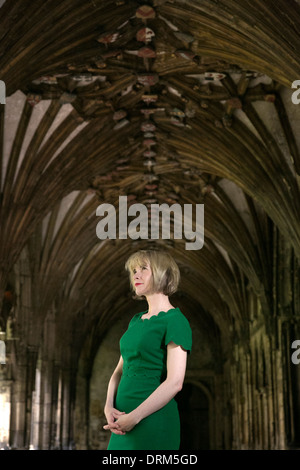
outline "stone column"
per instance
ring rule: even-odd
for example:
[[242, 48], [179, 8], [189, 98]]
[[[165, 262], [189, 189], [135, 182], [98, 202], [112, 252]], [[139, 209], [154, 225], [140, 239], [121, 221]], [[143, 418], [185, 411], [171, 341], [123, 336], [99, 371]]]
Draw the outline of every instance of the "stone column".
[[9, 449], [10, 427], [11, 403], [11, 380], [8, 380], [6, 377], [5, 365], [0, 364], [0, 414], [1, 418], [0, 423], [0, 449]]
[[12, 397], [11, 401], [12, 405], [11, 420], [11, 435], [10, 439], [12, 448], [25, 449], [29, 448], [31, 427], [32, 393], [34, 389], [34, 382], [36, 363], [37, 352], [30, 348], [26, 348], [22, 355], [19, 347], [18, 355], [19, 359], [18, 364], [14, 366], [15, 372], [12, 384]]

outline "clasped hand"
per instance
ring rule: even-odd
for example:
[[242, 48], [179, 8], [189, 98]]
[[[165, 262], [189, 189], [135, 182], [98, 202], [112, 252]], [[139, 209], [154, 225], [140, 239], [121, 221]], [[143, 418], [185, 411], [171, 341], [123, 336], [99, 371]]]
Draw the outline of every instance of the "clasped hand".
[[116, 434], [123, 435], [132, 430], [137, 423], [134, 418], [131, 412], [127, 414], [116, 409], [112, 407], [106, 415], [107, 421], [108, 424], [103, 426], [103, 429], [108, 430]]

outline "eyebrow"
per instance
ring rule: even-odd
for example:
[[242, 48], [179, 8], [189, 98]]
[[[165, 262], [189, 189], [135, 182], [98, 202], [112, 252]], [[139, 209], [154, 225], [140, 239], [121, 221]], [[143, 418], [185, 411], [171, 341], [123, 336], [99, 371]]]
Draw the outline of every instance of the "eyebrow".
[[[145, 267], [147, 268], [151, 266], [150, 265], [148, 262], [143, 262], [145, 263], [141, 263], [138, 265], [140, 268]], [[133, 273], [136, 269], [136, 267], [132, 268], [132, 269]]]

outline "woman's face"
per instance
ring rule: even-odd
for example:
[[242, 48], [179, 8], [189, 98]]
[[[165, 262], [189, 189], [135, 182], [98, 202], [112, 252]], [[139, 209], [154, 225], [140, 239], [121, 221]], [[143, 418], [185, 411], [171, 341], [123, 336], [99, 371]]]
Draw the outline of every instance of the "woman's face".
[[140, 296], [141, 295], [146, 295], [151, 293], [152, 285], [152, 273], [151, 268], [148, 262], [145, 262], [144, 264], [140, 266], [136, 266], [133, 270], [133, 286], [134, 284], [136, 294]]

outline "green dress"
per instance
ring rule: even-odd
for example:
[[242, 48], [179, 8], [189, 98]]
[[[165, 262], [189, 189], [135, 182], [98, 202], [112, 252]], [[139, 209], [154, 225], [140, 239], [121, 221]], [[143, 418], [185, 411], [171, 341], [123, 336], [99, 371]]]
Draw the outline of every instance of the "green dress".
[[[161, 311], [158, 315], [145, 319], [140, 318], [147, 312], [142, 312], [135, 315], [130, 322], [127, 330], [120, 340], [120, 349], [123, 360], [123, 371], [115, 401], [115, 408], [121, 411], [130, 412], [142, 403], [160, 384], [166, 377], [167, 344], [172, 341], [190, 352], [192, 344], [192, 335], [190, 326], [188, 321], [179, 308], [173, 308], [165, 312]], [[111, 434], [108, 450], [178, 450], [180, 443], [180, 422], [177, 404], [174, 397], [167, 405], [145, 418], [130, 431], [124, 435]]]

